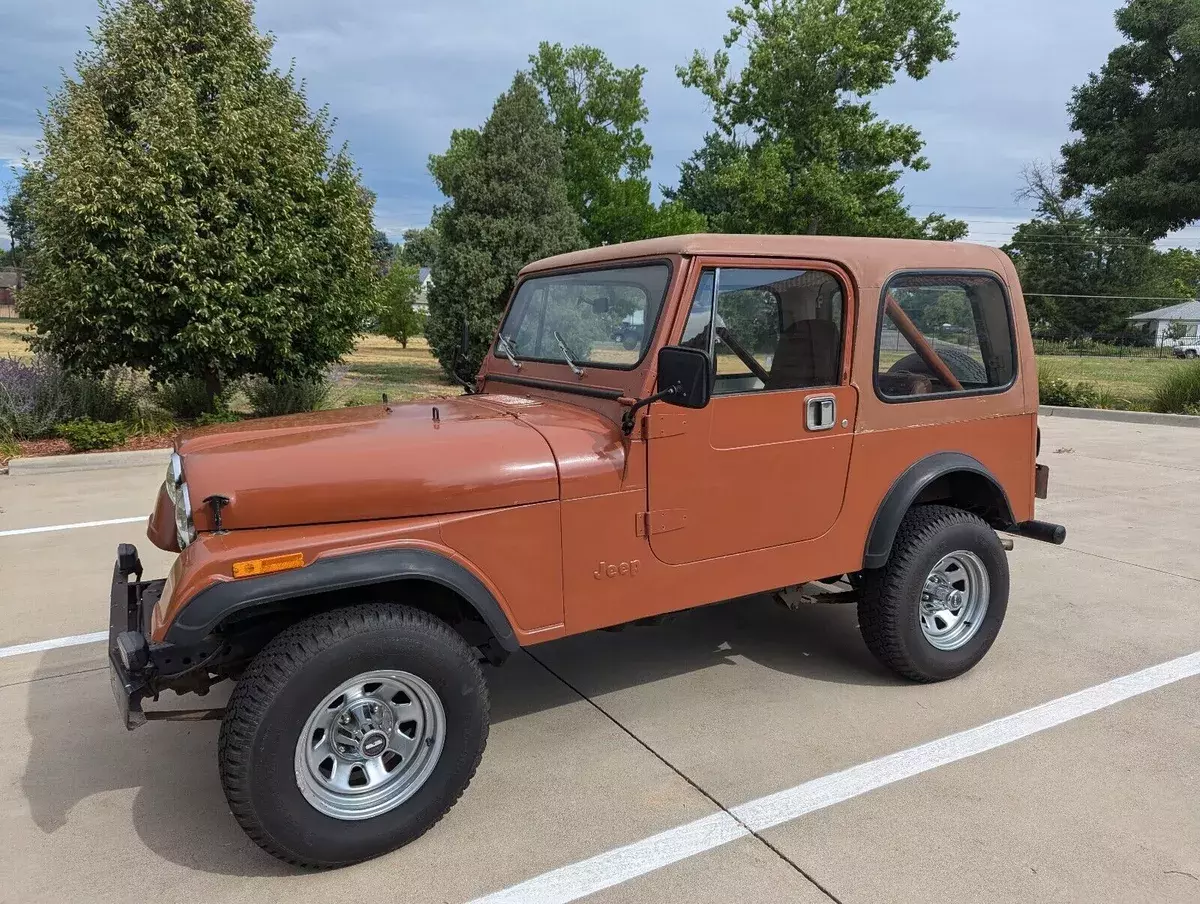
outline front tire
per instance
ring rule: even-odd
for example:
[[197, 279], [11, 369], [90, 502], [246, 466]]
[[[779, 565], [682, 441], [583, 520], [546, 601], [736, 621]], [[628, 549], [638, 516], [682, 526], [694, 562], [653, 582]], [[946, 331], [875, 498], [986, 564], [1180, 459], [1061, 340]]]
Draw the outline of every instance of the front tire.
[[866, 644], [879, 661], [901, 676], [917, 682], [935, 682], [957, 677], [974, 667], [985, 655], [997, 637], [1005, 615], [1010, 587], [1007, 557], [994, 531], [978, 516], [943, 505], [922, 505], [912, 508], [901, 523], [888, 561], [883, 567], [865, 572], [858, 610], [860, 628]]
[[487, 741], [490, 698], [475, 653], [450, 626], [422, 611], [395, 604], [367, 604], [316, 615], [287, 629], [260, 652], [233, 691], [222, 726], [218, 754], [221, 779], [232, 813], [253, 841], [281, 860], [308, 868], [333, 868], [367, 860], [407, 844], [432, 827], [457, 801], [473, 777]]

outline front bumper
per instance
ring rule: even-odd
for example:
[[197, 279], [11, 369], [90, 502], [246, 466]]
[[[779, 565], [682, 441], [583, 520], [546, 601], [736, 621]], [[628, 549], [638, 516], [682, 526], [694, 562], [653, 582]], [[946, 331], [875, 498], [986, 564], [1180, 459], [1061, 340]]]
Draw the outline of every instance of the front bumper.
[[150, 612], [162, 593], [165, 580], [142, 581], [142, 567], [136, 548], [130, 544], [119, 544], [110, 591], [110, 620], [108, 646], [110, 682], [121, 718], [126, 728], [131, 730], [145, 723], [146, 717], [142, 710], [142, 700], [148, 696], [156, 696], [153, 686], [153, 672], [146, 635]]

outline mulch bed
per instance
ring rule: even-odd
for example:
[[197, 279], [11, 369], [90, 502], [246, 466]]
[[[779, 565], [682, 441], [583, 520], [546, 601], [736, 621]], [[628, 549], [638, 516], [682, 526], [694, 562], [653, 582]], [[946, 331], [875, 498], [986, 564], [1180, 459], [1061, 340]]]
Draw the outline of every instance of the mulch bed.
[[[59, 438], [18, 441], [17, 446], [19, 450], [15, 457], [33, 457], [75, 454], [65, 439]], [[94, 451], [101, 452], [150, 450], [171, 447], [172, 434], [161, 435], [142, 435], [131, 437], [125, 444], [107, 449]], [[0, 451], [0, 468], [8, 464], [8, 458]]]

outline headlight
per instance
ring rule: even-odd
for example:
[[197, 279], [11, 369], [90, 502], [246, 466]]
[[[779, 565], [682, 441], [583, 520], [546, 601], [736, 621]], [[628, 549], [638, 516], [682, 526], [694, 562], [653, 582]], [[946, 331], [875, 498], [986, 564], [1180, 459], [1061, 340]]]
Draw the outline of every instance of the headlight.
[[182, 459], [177, 453], [173, 453], [167, 471], [165, 483], [168, 495], [175, 508], [175, 519], [179, 544], [181, 549], [186, 548], [195, 538], [195, 532], [190, 495], [183, 473]]

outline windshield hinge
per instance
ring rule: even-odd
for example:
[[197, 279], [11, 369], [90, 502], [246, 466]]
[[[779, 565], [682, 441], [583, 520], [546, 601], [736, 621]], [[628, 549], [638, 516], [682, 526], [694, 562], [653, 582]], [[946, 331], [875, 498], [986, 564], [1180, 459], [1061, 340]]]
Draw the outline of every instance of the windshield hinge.
[[647, 415], [642, 419], [643, 428], [642, 432], [645, 439], [661, 438], [680, 435], [687, 431], [688, 417], [687, 413], [667, 412], [657, 412], [651, 415]]
[[687, 509], [667, 509], [662, 510], [638, 513], [636, 521], [635, 533], [638, 537], [642, 537], [674, 531], [686, 527], [687, 515]]

